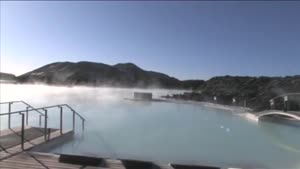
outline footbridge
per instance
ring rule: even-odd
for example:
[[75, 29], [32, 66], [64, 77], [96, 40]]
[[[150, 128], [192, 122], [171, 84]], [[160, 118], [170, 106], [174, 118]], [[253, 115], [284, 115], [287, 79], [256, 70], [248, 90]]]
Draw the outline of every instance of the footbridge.
[[287, 94], [283, 94], [272, 98], [269, 100], [274, 100], [278, 98], [284, 98], [286, 96], [300, 96], [300, 93], [285, 93]]
[[262, 117], [271, 116], [272, 116], [276, 115], [290, 118], [295, 120], [299, 120], [300, 122], [300, 112], [292, 111], [285, 112], [277, 110], [270, 110], [266, 111], [263, 111], [257, 114], [258, 119]]
[[[272, 98], [269, 100], [270, 104], [270, 108], [273, 109], [284, 109], [282, 110], [287, 111], [293, 109], [291, 106], [293, 105], [294, 109], [296, 105], [297, 109], [299, 109], [300, 105], [300, 93], [286, 93]], [[279, 104], [279, 108], [278, 106]]]

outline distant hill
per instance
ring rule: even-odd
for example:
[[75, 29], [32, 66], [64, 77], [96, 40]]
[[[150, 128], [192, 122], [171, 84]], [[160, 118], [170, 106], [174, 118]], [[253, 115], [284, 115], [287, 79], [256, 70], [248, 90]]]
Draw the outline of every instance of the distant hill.
[[206, 81], [202, 80], [183, 80], [182, 82], [181, 80], [180, 87], [180, 88], [192, 90], [197, 91], [197, 90], [201, 90], [205, 87], [206, 83]]
[[154, 87], [171, 88], [175, 88], [179, 87], [182, 82], [175, 78], [162, 73], [152, 71], [148, 71], [144, 70], [132, 63], [122, 63], [114, 65], [109, 65], [101, 63], [87, 62], [80, 62], [76, 63], [70, 62], [56, 62], [44, 66], [22, 75], [17, 78], [20, 83], [28, 83], [39, 82], [48, 84], [69, 85], [92, 85], [97, 86], [106, 85], [110, 86], [135, 87]]
[[285, 93], [289, 93], [300, 92], [300, 76], [273, 77], [252, 77], [230, 76], [224, 76], [222, 77], [215, 77], [207, 81], [206, 86], [203, 90], [203, 95], [217, 95], [221, 97], [228, 96], [236, 97], [240, 100], [246, 99], [248, 106], [258, 109], [265, 109], [269, 107], [269, 99], [274, 97]]
[[3, 81], [15, 81], [16, 80], [16, 76], [12, 74], [0, 72], [0, 80]]
[[[169, 97], [179, 99], [190, 100], [203, 101], [214, 102], [213, 97], [217, 95], [217, 101], [219, 104], [232, 105], [232, 99], [235, 98], [236, 100], [236, 105], [244, 106], [244, 101], [246, 101], [247, 106], [253, 108], [257, 110], [263, 110], [269, 108], [269, 99], [282, 94], [289, 93], [300, 93], [300, 75], [296, 76], [276, 77], [260, 77], [238, 76], [224, 76], [214, 77], [206, 81], [204, 85], [202, 86], [201, 93], [186, 93], [181, 95], [167, 96]], [[297, 98], [293, 98], [295, 103], [290, 105], [291, 108], [300, 109], [300, 102], [299, 97], [295, 97]], [[278, 108], [282, 109], [282, 105]]]
[[[165, 96], [168, 98], [203, 101], [213, 102], [213, 97], [217, 95], [218, 103], [231, 105], [233, 97], [237, 100], [236, 105], [243, 105], [245, 100], [249, 107], [259, 110], [262, 110], [268, 108], [270, 99], [281, 94], [295, 92], [300, 92], [300, 76], [273, 77], [223, 76], [214, 77], [206, 81], [202, 80], [187, 80], [181, 81], [175, 78], [162, 73], [145, 70], [132, 63], [122, 63], [114, 65], [109, 65], [101, 63], [87, 62], [57, 62], [49, 64], [17, 77], [10, 74], [1, 74], [2, 78], [11, 79], [17, 79], [18, 83], [43, 83], [57, 85], [78, 85], [101, 86], [124, 87], [140, 87], [145, 88], [149, 87], [177, 89], [188, 89], [198, 91], [190, 94], [186, 93], [181, 95]], [[294, 106], [300, 108], [300, 101]]]

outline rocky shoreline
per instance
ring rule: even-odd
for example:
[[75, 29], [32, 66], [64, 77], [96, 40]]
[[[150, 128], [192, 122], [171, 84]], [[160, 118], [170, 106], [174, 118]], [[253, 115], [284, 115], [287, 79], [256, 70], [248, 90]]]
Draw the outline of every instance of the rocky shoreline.
[[165, 99], [169, 102], [179, 104], [196, 104], [198, 105], [207, 107], [212, 108], [224, 110], [228, 110], [232, 112], [238, 114], [251, 113], [254, 111], [251, 108], [238, 106], [228, 105], [217, 104], [215, 103], [201, 101], [185, 100], [169, 99]]

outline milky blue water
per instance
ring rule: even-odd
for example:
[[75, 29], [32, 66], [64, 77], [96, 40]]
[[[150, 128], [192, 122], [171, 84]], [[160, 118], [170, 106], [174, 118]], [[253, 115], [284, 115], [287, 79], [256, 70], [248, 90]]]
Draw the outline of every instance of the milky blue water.
[[[1, 101], [14, 100], [24, 100], [36, 107], [64, 103], [69, 104], [87, 120], [84, 133], [81, 129], [80, 119], [76, 118], [76, 134], [73, 140], [52, 150], [55, 153], [69, 153], [102, 157], [148, 160], [166, 163], [172, 162], [188, 164], [194, 164], [239, 167], [256, 167], [280, 169], [295, 169], [300, 168], [300, 128], [272, 123], [250, 121], [227, 110], [223, 110], [197, 104], [183, 104], [160, 102], [138, 102], [122, 99], [126, 97], [132, 97], [132, 92], [137, 90], [102, 88], [73, 88], [21, 85], [1, 85]], [[58, 109], [54, 109], [49, 112], [50, 127], [59, 127]], [[64, 128], [71, 128], [71, 113], [67, 111], [64, 114]], [[179, 93], [184, 91], [148, 90], [154, 92], [155, 97], [169, 93]], [[30, 125], [38, 126], [37, 115], [30, 118]], [[7, 119], [1, 117], [1, 128], [5, 128]], [[14, 110], [22, 109], [22, 105], [17, 105], [12, 106]], [[1, 106], [2, 114], [6, 111], [7, 107]], [[16, 115], [14, 119], [16, 124], [20, 118]]]

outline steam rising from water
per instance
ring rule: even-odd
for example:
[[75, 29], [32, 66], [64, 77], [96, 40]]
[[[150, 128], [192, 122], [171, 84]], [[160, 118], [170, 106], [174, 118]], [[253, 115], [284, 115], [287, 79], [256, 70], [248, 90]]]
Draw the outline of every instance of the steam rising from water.
[[[300, 150], [300, 134], [298, 129], [280, 125], [249, 122], [239, 116], [233, 116], [230, 110], [225, 110], [223, 105], [217, 109], [213, 109], [202, 104], [178, 104], [159, 102], [135, 102], [122, 99], [132, 96], [134, 91], [141, 91], [152, 92], [155, 98], [168, 94], [185, 92], [173, 90], [133, 89], [101, 87], [62, 87], [42, 85], [24, 85], [0, 84], [0, 101], [23, 100], [36, 107], [48, 105], [67, 103], [87, 119], [84, 135], [80, 132], [81, 124], [77, 122], [75, 140], [51, 151], [57, 153], [69, 153], [105, 157], [160, 161], [165, 162], [175, 162], [179, 163], [208, 165], [235, 164], [248, 164], [260, 166], [264, 164], [270, 168], [295, 168], [300, 161], [300, 153], [290, 150]], [[59, 123], [59, 115], [49, 111], [49, 127], [57, 127]], [[64, 112], [64, 127], [71, 126], [71, 115]], [[59, 112], [58, 108], [52, 111]], [[283, 146], [278, 146], [278, 141]]]
[[161, 96], [169, 94], [182, 93], [185, 91], [183, 90], [177, 90], [155, 89], [136, 89], [120, 88], [98, 87], [85, 87], [81, 86], [69, 87], [63, 87], [43, 85], [39, 84], [31, 85], [26, 85], [4, 84], [0, 84], [0, 101], [2, 102], [6, 101], [21, 100], [42, 104], [42, 103], [53, 104], [64, 104], [62, 103], [71, 104], [75, 101], [76, 103], [94, 102], [95, 104], [102, 101], [119, 101], [125, 98], [133, 98], [133, 91], [148, 92], [152, 92], [154, 98], [158, 98]]

